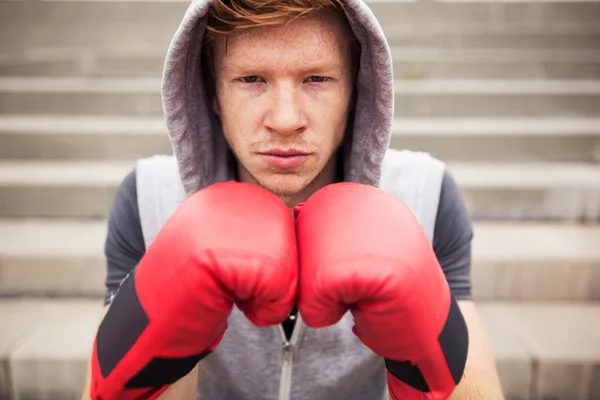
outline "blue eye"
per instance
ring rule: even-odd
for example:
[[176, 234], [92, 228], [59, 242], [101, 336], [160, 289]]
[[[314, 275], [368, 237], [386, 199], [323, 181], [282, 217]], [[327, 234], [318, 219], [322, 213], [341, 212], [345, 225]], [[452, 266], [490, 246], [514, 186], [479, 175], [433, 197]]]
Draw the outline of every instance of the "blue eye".
[[257, 76], [247, 76], [240, 79], [245, 83], [257, 83], [260, 78]]

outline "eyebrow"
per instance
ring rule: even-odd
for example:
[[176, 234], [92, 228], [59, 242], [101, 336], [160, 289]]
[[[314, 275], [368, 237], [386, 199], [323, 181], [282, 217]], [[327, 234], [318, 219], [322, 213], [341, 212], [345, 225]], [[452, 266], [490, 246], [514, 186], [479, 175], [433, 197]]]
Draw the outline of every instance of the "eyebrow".
[[[349, 67], [337, 62], [332, 62], [330, 63], [325, 63], [309, 66], [304, 68], [300, 67], [297, 68], [298, 72], [305, 74], [313, 74], [324, 73], [332, 71], [337, 71], [349, 69]], [[262, 66], [258, 67], [244, 64], [231, 64], [221, 66], [221, 73], [235, 72], [237, 74], [248, 76], [259, 75], [261, 70], [266, 69]]]
[[333, 63], [328, 63], [320, 64], [311, 67], [306, 70], [306, 72], [318, 73], [339, 70], [344, 70], [349, 68], [346, 65], [335, 62], [331, 62]]

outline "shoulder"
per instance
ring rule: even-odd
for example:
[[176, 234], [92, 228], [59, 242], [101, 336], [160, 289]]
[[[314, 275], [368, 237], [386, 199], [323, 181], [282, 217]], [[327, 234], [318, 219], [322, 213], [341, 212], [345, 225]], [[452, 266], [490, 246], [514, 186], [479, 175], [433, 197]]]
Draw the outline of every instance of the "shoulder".
[[142, 233], [137, 200], [136, 171], [134, 169], [124, 177], [115, 195], [109, 217], [107, 235], [105, 243], [105, 253], [107, 269], [106, 284], [108, 290], [107, 298], [116, 292], [122, 280], [135, 268], [145, 251], [145, 245]]
[[443, 243], [455, 233], [463, 233], [467, 236], [471, 236], [471, 223], [460, 188], [451, 173], [446, 167], [445, 163], [426, 153], [403, 150], [389, 150], [386, 154], [382, 166], [381, 189], [393, 194], [409, 206], [417, 218], [421, 219], [424, 213], [432, 215], [431, 222], [433, 222], [433, 242], [439, 242]]
[[137, 205], [139, 209], [138, 215], [141, 222], [141, 229], [145, 243], [151, 243], [166, 221], [181, 204], [186, 199], [187, 195], [180, 176], [178, 163], [174, 156], [156, 155], [151, 157], [138, 160], [136, 167], [136, 175]]
[[433, 240], [434, 227], [442, 183], [446, 165], [441, 161], [424, 152], [401, 151], [391, 149], [386, 152], [382, 165], [380, 185], [381, 189], [393, 195], [403, 202], [411, 211], [420, 223], [429, 240]]
[[403, 175], [406, 169], [415, 169], [444, 168], [444, 163], [438, 159], [425, 152], [405, 150], [389, 149], [385, 155], [382, 164], [382, 176], [397, 176], [398, 174]]
[[431, 242], [440, 266], [443, 270], [454, 296], [458, 299], [471, 299], [471, 243], [473, 235], [470, 217], [459, 186], [443, 162], [426, 153], [406, 151], [390, 150], [386, 154], [382, 168], [381, 189], [391, 193], [406, 204], [418, 220]]
[[449, 171], [445, 171], [441, 189], [434, 232], [433, 248], [453, 294], [459, 300], [471, 300], [471, 248], [473, 233], [470, 217], [459, 187]]
[[111, 232], [111, 228], [122, 230], [126, 230], [132, 222], [137, 222], [139, 226], [139, 213], [137, 201], [137, 183], [136, 170], [134, 169], [124, 177], [115, 194], [109, 219], [109, 236]]
[[134, 168], [124, 177], [119, 186], [116, 192], [115, 197], [113, 203], [113, 211], [121, 209], [123, 207], [131, 206], [132, 204], [136, 203], [137, 199], [137, 190], [136, 186], [137, 182], [136, 173], [136, 169]]
[[445, 170], [441, 186], [434, 233], [434, 247], [440, 247], [440, 243], [452, 242], [453, 239], [465, 237], [470, 240], [472, 235], [472, 229], [470, 217], [459, 186], [453, 177], [450, 171]]

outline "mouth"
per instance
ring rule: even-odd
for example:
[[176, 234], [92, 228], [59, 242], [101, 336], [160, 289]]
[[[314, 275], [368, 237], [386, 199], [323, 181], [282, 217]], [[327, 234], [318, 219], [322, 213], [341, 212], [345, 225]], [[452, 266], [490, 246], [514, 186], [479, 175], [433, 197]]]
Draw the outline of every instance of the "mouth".
[[305, 152], [293, 149], [274, 149], [260, 153], [259, 154], [266, 163], [276, 168], [285, 169], [294, 168], [300, 166], [308, 160], [310, 153]]

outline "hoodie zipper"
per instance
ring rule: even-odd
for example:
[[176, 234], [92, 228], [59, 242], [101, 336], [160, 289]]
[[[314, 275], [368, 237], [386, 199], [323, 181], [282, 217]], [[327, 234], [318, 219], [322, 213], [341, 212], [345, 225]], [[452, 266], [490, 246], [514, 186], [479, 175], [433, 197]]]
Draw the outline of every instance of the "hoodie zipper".
[[292, 332], [291, 339], [288, 341], [283, 328], [280, 324], [278, 328], [283, 340], [282, 348], [283, 350], [283, 361], [280, 382], [279, 394], [278, 399], [281, 400], [290, 400], [291, 393], [293, 358], [293, 349], [297, 342], [302, 323], [301, 318], [299, 313], [297, 313], [295, 323]]

